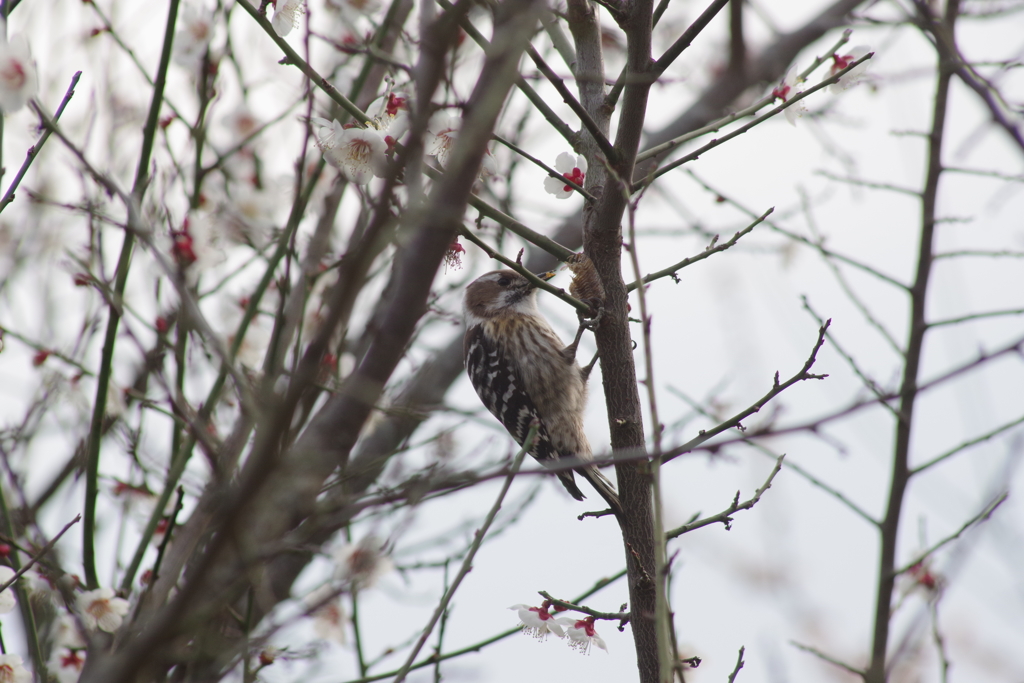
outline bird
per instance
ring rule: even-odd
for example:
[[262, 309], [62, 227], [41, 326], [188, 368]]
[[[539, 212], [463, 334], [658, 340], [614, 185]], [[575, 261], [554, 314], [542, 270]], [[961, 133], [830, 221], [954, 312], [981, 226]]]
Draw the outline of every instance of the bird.
[[[552, 466], [565, 457], [583, 461], [577, 468], [558, 471], [557, 476], [574, 499], [585, 499], [574, 478], [574, 470], [589, 482], [616, 513], [622, 512], [618, 496], [612, 483], [592, 464], [584, 464], [594, 456], [584, 431], [583, 418], [587, 397], [587, 375], [574, 358], [580, 335], [566, 347], [536, 306], [537, 288], [524, 275], [512, 270], [497, 270], [482, 275], [467, 286], [464, 297], [465, 336], [464, 355], [467, 373], [480, 399], [520, 446], [524, 444], [535, 420], [540, 427], [528, 453], [542, 464]], [[550, 272], [537, 276], [546, 280], [555, 274]]]

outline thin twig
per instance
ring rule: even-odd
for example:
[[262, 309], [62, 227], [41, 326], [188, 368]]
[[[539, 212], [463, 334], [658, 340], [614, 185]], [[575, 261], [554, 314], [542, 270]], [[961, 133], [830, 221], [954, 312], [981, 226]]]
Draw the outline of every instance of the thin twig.
[[[884, 397], [886, 392], [870, 377], [861, 368], [853, 356], [847, 352], [837, 340], [833, 334], [829, 333], [827, 339], [869, 390], [880, 400]], [[820, 326], [824, 320], [810, 305], [806, 296], [801, 297], [804, 309], [813, 317]], [[887, 408], [895, 417], [899, 417], [895, 408], [885, 401], [881, 400], [880, 404]]]
[[666, 533], [666, 539], [672, 539], [699, 528], [721, 522], [727, 530], [731, 530], [732, 515], [738, 511], [751, 509], [758, 502], [765, 491], [770, 487], [772, 482], [782, 467], [785, 454], [778, 457], [772, 470], [763, 485], [757, 489], [751, 498], [741, 503], [738, 499], [741, 493], [737, 492], [731, 505], [725, 510], [719, 513], [681, 526]]
[[938, 550], [949, 543], [957, 539], [973, 526], [988, 519], [991, 515], [1008, 497], [1008, 493], [1004, 492], [976, 515], [967, 521], [954, 533], [946, 537], [918, 555], [915, 559], [900, 568], [893, 571], [893, 575], [897, 576], [906, 572], [921, 563]]
[[607, 161], [611, 166], [618, 162], [618, 154], [598, 124], [565, 85], [562, 79], [558, 77], [532, 45], [527, 45], [527, 53], [541, 72], [554, 87], [564, 101], [577, 116], [592, 137]]
[[841, 661], [823, 653], [815, 648], [790, 640], [790, 644], [798, 649], [802, 650], [842, 669], [863, 679], [866, 679], [866, 673]]
[[[0, 199], [0, 213], [14, 200], [17, 189], [32, 163], [38, 155], [51, 134], [50, 129], [44, 128], [37, 142], [28, 149], [25, 160], [13, 179], [2, 199]], [[75, 88], [83, 72], [77, 71], [74, 75], [61, 103], [52, 117], [54, 121], [58, 121], [65, 108], [74, 94]]]
[[[671, 636], [672, 626], [671, 607], [667, 582], [670, 569], [665, 539], [661, 472], [663, 460], [660, 456], [662, 449], [662, 427], [657, 406], [653, 351], [651, 336], [652, 317], [647, 304], [646, 287], [638, 287], [637, 292], [641, 321], [644, 367], [644, 383], [647, 393], [655, 455], [651, 458], [648, 469], [652, 498], [655, 583], [655, 615], [659, 666], [662, 678], [671, 677], [673, 668], [678, 659], [673, 652], [674, 640]], [[635, 279], [642, 279], [635, 225], [636, 203], [629, 201], [629, 191], [625, 183], [620, 183], [626, 204], [628, 223], [628, 252]]]
[[[432, 655], [418, 662], [410, 667], [410, 671], [434, 665], [437, 661], [443, 661], [461, 656], [466, 654], [478, 652], [487, 646], [521, 632], [521, 626], [516, 626], [460, 649], [440, 655]], [[626, 576], [626, 570], [624, 569], [611, 576], [600, 579], [589, 589], [574, 599], [572, 603], [579, 603], [612, 583]], [[362, 677], [346, 683], [369, 683], [394, 677], [398, 672], [398, 670]]]
[[258, 9], [245, 0], [236, 3], [256, 21], [268, 36], [286, 55], [286, 63], [296, 66], [305, 74], [312, 84], [319, 88], [344, 110], [351, 115], [356, 123], [361, 127], [366, 127], [370, 121], [370, 117], [334, 87], [325, 77], [321, 75], [289, 45], [287, 41], [279, 36], [265, 16], [260, 15]]
[[1012, 175], [998, 172], [979, 169], [974, 169], [959, 167], [946, 166], [944, 170], [948, 173], [956, 173], [994, 178], [1007, 181], [1024, 183], [1024, 176], [1020, 175]]
[[[826, 265], [833, 274], [834, 278], [850, 301], [873, 328], [875, 328], [892, 349], [898, 357], [902, 358], [904, 354], [903, 350], [893, 335], [882, 323], [851, 285], [838, 265], [830, 258], [824, 256]], [[806, 193], [801, 187], [799, 191], [801, 206], [815, 245], [824, 246], [825, 240], [818, 228]]]
[[1015, 309], [1011, 309], [981, 312], [927, 323], [929, 328], [952, 325], [973, 320], [995, 317], [1024, 315], [1024, 308], [1019, 308]]
[[728, 678], [728, 683], [734, 683], [740, 671], [745, 664], [743, 657], [745, 652], [745, 646], [741, 646], [738, 654], [737, 663]]
[[885, 190], [908, 195], [919, 199], [921, 194], [919, 190], [912, 189], [885, 183], [867, 181], [854, 178], [838, 176], [827, 171], [819, 170], [816, 174], [831, 180], [861, 187]]
[[[475, 195], [470, 194], [469, 205], [476, 209], [482, 216], [489, 218], [528, 242], [538, 247], [563, 262], [576, 253], [546, 236], [531, 229], [514, 218], [497, 209]], [[444, 175], [443, 171], [424, 163], [423, 168], [423, 173], [433, 180], [439, 181]]]
[[[771, 95], [767, 95], [751, 105], [741, 110], [731, 113], [700, 128], [689, 132], [646, 150], [637, 156], [637, 162], [650, 158], [666, 154], [673, 149], [692, 139], [714, 132], [739, 119], [752, 115], [774, 101], [775, 97]], [[798, 79], [805, 79], [822, 64], [829, 59], [849, 40], [851, 30], [847, 29], [833, 47], [815, 59], [809, 67], [799, 74]]]
[[702, 430], [697, 437], [675, 448], [671, 449], [664, 454], [664, 461], [666, 462], [689, 451], [717, 435], [741, 424], [742, 420], [756, 413], [778, 395], [793, 385], [802, 381], [813, 379], [826, 379], [828, 374], [812, 374], [808, 372], [815, 362], [817, 354], [824, 342], [826, 332], [831, 323], [830, 319], [820, 327], [816, 343], [804, 365], [798, 372], [784, 382], [780, 382], [779, 373], [775, 373], [772, 389], [757, 402], [732, 417], [709, 430]]
[[873, 57], [875, 53], [869, 53], [853, 62], [846, 68], [825, 79], [804, 91], [798, 93], [764, 114], [741, 126], [711, 141], [694, 151], [653, 171], [645, 178], [634, 186], [634, 191], [640, 191], [656, 179], [677, 168], [696, 159], [711, 150], [743, 134], [820, 90], [839, 81], [845, 74]]
[[[652, 67], [655, 71], [651, 74], [650, 79], [656, 79], [671, 65], [704, 29], [727, 2], [723, 0], [714, 0], [711, 4], [676, 40], [673, 44]], [[624, 67], [606, 98], [606, 106], [611, 107], [615, 106], [625, 85], [627, 71]], [[668, 1], [664, 0], [655, 10], [653, 14], [653, 25], [657, 24], [668, 5]]]
[[[569, 144], [574, 146], [578, 138], [578, 134], [556, 114], [539, 93], [520, 75], [516, 79], [515, 83], [517, 87], [537, 109], [552, 126]], [[489, 48], [490, 42], [476, 28], [467, 16], [462, 16], [459, 21], [461, 28], [485, 51]], [[436, 0], [439, 5], [447, 11], [455, 6], [448, 0]]]
[[1004, 250], [958, 250], [960, 251], [936, 253], [934, 257], [936, 259], [967, 257], [996, 258], [1024, 258], [1024, 251]]
[[931, 617], [932, 635], [939, 655], [941, 670], [940, 679], [940, 683], [948, 683], [949, 679], [949, 672], [951, 665], [944, 638], [940, 630], [938, 607], [940, 599], [936, 598], [930, 602], [929, 607]]
[[[931, 389], [938, 387], [987, 362], [1005, 355], [1024, 353], [1024, 336], [992, 352], [981, 350], [975, 359], [966, 362], [941, 375], [919, 384], [916, 393], [921, 394]], [[877, 404], [881, 401], [889, 401], [899, 398], [899, 393], [890, 393], [878, 399], [873, 398], [854, 402], [835, 412], [798, 425], [774, 429], [770, 432], [773, 436], [802, 431], [817, 431], [825, 424], [845, 417]], [[717, 442], [716, 449], [746, 440], [737, 439], [732, 441]], [[760, 436], [764, 433], [757, 433], [753, 436]], [[601, 461], [595, 458], [600, 465]]]
[[65, 533], [75, 524], [81, 521], [82, 516], [79, 514], [62, 528], [56, 535], [39, 550], [30, 556], [30, 560], [25, 564], [7, 581], [0, 585], [0, 593], [7, 589], [12, 585], [24, 574], [30, 569], [45, 555], [49, 552]]
[[580, 612], [594, 617], [598, 619], [613, 621], [619, 621], [623, 624], [628, 623], [631, 617], [630, 612], [618, 612], [614, 613], [606, 612], [601, 612], [573, 602], [559, 600], [545, 591], [538, 591], [538, 593], [553, 605], [568, 610]]
[[[877, 278], [890, 284], [905, 292], [909, 289], [907, 285], [865, 263], [831, 250], [803, 236], [782, 227], [775, 222], [767, 219], [765, 223], [768, 227], [792, 240], [799, 242], [816, 250], [824, 256], [829, 256], [872, 275]], [[707, 191], [712, 193], [751, 218], [755, 218], [757, 214], [750, 209], [728, 195], [714, 188], [695, 174], [692, 170], [686, 170], [687, 174]]]
[[506, 494], [526, 454], [534, 444], [541, 424], [535, 420], [522, 447], [516, 455], [503, 486], [482, 525], [474, 534], [474, 539], [451, 585], [445, 593], [419, 639], [395, 677], [394, 683], [401, 683], [409, 672], [416, 658], [436, 624], [446, 610], [452, 598], [462, 581], [472, 568], [472, 562], [486, 536], [488, 530], [499, 510]]
[[556, 179], [570, 187], [590, 201], [596, 201], [595, 197], [581, 186], [562, 174], [539, 159], [531, 155], [524, 150], [513, 143], [494, 133], [492, 137], [498, 142], [530, 161], [547, 172], [549, 176]]
[[1021, 417], [999, 426], [979, 436], [964, 442], [953, 448], [911, 469], [910, 474], [915, 475], [970, 447], [988, 440], [1014, 427], [1024, 423], [1024, 414]]
[[[98, 494], [98, 476], [103, 423], [119, 323], [122, 313], [120, 303], [123, 299], [136, 235], [133, 230], [126, 230], [116, 268], [116, 277], [109, 309], [101, 356], [86, 452], [85, 473], [86, 484], [84, 511], [82, 556], [86, 584], [91, 590], [99, 587], [95, 556], [96, 503]], [[115, 192], [125, 204], [130, 223], [142, 200], [150, 179], [150, 164], [158, 125], [159, 113], [163, 100], [179, 4], [179, 0], [170, 0], [159, 63], [146, 120], [131, 196], [126, 195], [113, 181], [104, 182], [77, 149], [35, 101], [30, 103], [40, 118], [42, 125], [57, 135], [86, 166], [92, 175], [111, 192]]]
[[[819, 479], [801, 466], [787, 459], [784, 463], [784, 467], [797, 473], [813, 485], [821, 489], [841, 502], [858, 515], [874, 526], [878, 526], [879, 522], [868, 513], [837, 489]], [[712, 415], [699, 404], [677, 388], [669, 386], [668, 390], [685, 401], [698, 412], [708, 418], [715, 419]], [[779, 457], [767, 448], [752, 439], [743, 439], [742, 443], [748, 445], [772, 460], [776, 460]], [[690, 522], [694, 521], [697, 517], [695, 516]]]
[[655, 280], [666, 277], [670, 277], [674, 279], [678, 271], [692, 264], [707, 258], [712, 255], [726, 250], [732, 247], [744, 236], [751, 232], [755, 227], [766, 219], [774, 211], [774, 207], [767, 210], [753, 222], [742, 230], [734, 234], [732, 238], [725, 243], [717, 244], [717, 235], [703, 252], [697, 255], [684, 259], [678, 263], [656, 272], [643, 277], [641, 281], [634, 281], [626, 286], [628, 292], [637, 289], [641, 284], [647, 284]]

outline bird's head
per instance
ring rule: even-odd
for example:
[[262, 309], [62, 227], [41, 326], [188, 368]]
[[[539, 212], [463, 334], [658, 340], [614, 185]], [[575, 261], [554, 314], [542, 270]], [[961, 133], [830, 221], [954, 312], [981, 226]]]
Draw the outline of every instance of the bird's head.
[[[513, 314], [537, 315], [535, 298], [536, 290], [535, 286], [521, 274], [511, 270], [501, 270], [489, 272], [474, 281], [465, 289], [464, 306], [467, 322], [471, 325], [473, 320], [484, 320]], [[542, 279], [546, 280], [554, 276], [554, 271], [537, 275]]]

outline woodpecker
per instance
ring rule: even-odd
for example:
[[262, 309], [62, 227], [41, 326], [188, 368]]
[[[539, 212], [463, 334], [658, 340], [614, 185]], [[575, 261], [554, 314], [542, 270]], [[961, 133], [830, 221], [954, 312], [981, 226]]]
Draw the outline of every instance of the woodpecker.
[[[585, 461], [592, 460], [592, 452], [583, 427], [583, 416], [587, 396], [586, 377], [575, 358], [577, 339], [567, 347], [536, 308], [536, 287], [523, 276], [513, 270], [499, 270], [482, 275], [467, 287], [464, 299], [465, 326], [464, 355], [468, 375], [482, 402], [521, 446], [526, 439], [534, 419], [539, 421], [539, 430], [529, 453], [542, 464], [551, 465], [563, 457]], [[622, 510], [612, 483], [593, 465], [583, 464], [574, 470], [590, 482], [617, 514]], [[556, 473], [563, 485], [577, 501], [585, 498], [575, 481], [572, 469]], [[547, 279], [554, 273], [539, 276]]]

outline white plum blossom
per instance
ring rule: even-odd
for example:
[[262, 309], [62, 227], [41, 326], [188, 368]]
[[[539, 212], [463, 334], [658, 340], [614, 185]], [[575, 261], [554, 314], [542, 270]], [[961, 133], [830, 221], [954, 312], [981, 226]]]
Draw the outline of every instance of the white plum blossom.
[[[427, 131], [433, 138], [426, 144], [426, 153], [435, 156], [439, 165], [446, 168], [462, 125], [462, 119], [442, 111], [435, 113], [428, 122]], [[497, 174], [497, 164], [489, 149], [485, 148], [478, 176], [482, 181]]]
[[376, 129], [397, 141], [409, 130], [409, 98], [405, 94], [392, 92], [373, 101], [367, 108], [367, 112], [377, 111], [373, 124]]
[[97, 628], [107, 632], [112, 633], [118, 629], [129, 609], [129, 601], [115, 596], [114, 590], [108, 587], [85, 592], [79, 596], [77, 600], [78, 608], [83, 625], [90, 630]]
[[334, 642], [343, 646], [347, 644], [348, 640], [346, 628], [349, 622], [348, 616], [335, 590], [325, 584], [312, 592], [303, 600], [312, 610], [313, 625], [316, 636], [322, 640]]
[[78, 623], [73, 616], [62, 609], [53, 624], [51, 632], [54, 646], [66, 648], [73, 650], [80, 650], [87, 647], [86, 639], [81, 631]]
[[[794, 70], [790, 70], [780, 85], [775, 87], [771, 93], [774, 98], [780, 99], [785, 103], [803, 91], [796, 89], [803, 81]], [[808, 111], [802, 99], [791, 106], [787, 107], [784, 111], [785, 116], [791, 125], [796, 125], [796, 120]]]
[[232, 113], [225, 117], [222, 123], [230, 133], [234, 142], [240, 142], [248, 137], [257, 130], [261, 124], [259, 120], [245, 104], [241, 104]]
[[323, 119], [315, 119], [314, 122], [320, 125], [317, 144], [327, 163], [341, 171], [350, 181], [360, 184], [367, 184], [374, 176], [385, 177], [387, 169], [387, 160], [386, 156], [387, 144], [378, 131], [373, 129], [345, 128], [336, 120], [329, 122]]
[[225, 196], [218, 201], [216, 215], [222, 222], [227, 240], [237, 244], [248, 244], [260, 250], [269, 243], [274, 225], [274, 217], [280, 204], [269, 190], [260, 190], [251, 183], [242, 182], [233, 187], [230, 198]]
[[12, 654], [0, 655], [0, 683], [31, 683], [33, 678], [31, 673], [24, 667], [22, 657]]
[[[581, 155], [577, 156], [563, 151], [556, 157], [555, 168], [564, 177], [580, 186], [584, 183], [586, 171], [588, 167], [586, 158]], [[549, 176], [544, 180], [544, 187], [547, 192], [561, 199], [569, 198], [574, 192], [573, 188], [556, 178]]]
[[213, 37], [214, 28], [212, 11], [205, 9], [197, 9], [190, 5], [183, 8], [179, 21], [180, 27], [175, 36], [173, 46], [173, 61], [182, 66], [189, 69], [197, 69], [200, 65], [203, 57]]
[[223, 247], [223, 235], [207, 212], [198, 211], [192, 213], [183, 220], [180, 229], [169, 230], [170, 245], [168, 250], [174, 262], [187, 273], [190, 279], [194, 280], [200, 272], [221, 264], [226, 260], [227, 254]]
[[74, 683], [79, 680], [85, 661], [85, 650], [65, 647], [54, 648], [48, 667], [51, 674], [55, 673], [58, 683]]
[[[39, 573], [34, 568], [28, 570], [22, 575], [22, 579], [29, 594], [34, 600], [47, 601], [55, 607], [62, 607], [64, 603], [63, 598], [54, 583], [44, 575]], [[82, 391], [78, 391], [74, 394], [69, 394], [74, 401]], [[94, 396], [83, 400], [89, 402], [93, 401]], [[66, 581], [71, 575], [65, 575]]]
[[348, 582], [354, 589], [364, 589], [372, 587], [381, 576], [391, 570], [393, 565], [390, 559], [384, 555], [384, 543], [374, 536], [370, 535], [360, 540], [357, 544], [347, 544], [335, 552], [334, 557], [337, 565], [336, 574], [338, 578]]
[[479, 179], [484, 180], [497, 176], [498, 172], [497, 161], [489, 149], [485, 148], [485, 152], [481, 162], [481, 168], [479, 174]]
[[522, 624], [523, 633], [542, 641], [546, 639], [552, 633], [561, 639], [566, 635], [563, 626], [574, 623], [572, 619], [565, 617], [556, 617], [548, 611], [548, 607], [533, 607], [523, 604], [517, 604], [508, 609], [517, 611]]
[[6, 115], [20, 110], [38, 91], [38, 81], [36, 67], [31, 55], [27, 40], [19, 33], [5, 41], [0, 38], [0, 108]]
[[[838, 81], [830, 86], [830, 90], [834, 93], [840, 93], [864, 81], [869, 61], [865, 61], [859, 64], [841, 77]], [[830, 77], [841, 71], [871, 52], [871, 47], [861, 45], [851, 48], [850, 53], [842, 56], [833, 53], [833, 62], [828, 74]]]
[[568, 629], [567, 633], [570, 647], [579, 651], [584, 654], [589, 654], [592, 644], [608, 652], [607, 647], [603, 639], [599, 636], [594, 628], [594, 617], [589, 617], [575, 622], [574, 626]]
[[[5, 614], [14, 610], [16, 603], [13, 586], [12, 586], [0, 593], [0, 614]], [[11, 567], [5, 566], [0, 566], [0, 584], [8, 582], [15, 576], [16, 572]]]
[[304, 0], [272, 0], [275, 10], [271, 22], [272, 26], [277, 34], [282, 37], [287, 36], [293, 29], [298, 27], [299, 23], [299, 16], [305, 12], [305, 4]]
[[434, 114], [431, 118], [427, 127], [428, 132], [434, 136], [427, 148], [427, 153], [436, 156], [438, 162], [442, 167], [446, 166], [462, 123], [460, 118], [443, 111]]
[[[236, 355], [237, 362], [253, 371], [258, 371], [262, 366], [274, 332], [266, 320], [261, 316], [251, 322], [247, 330]], [[233, 332], [226, 337], [229, 344], [233, 344], [236, 337]], [[241, 319], [242, 308], [237, 308], [239, 315], [237, 319]], [[238, 329], [236, 324], [231, 330]]]

